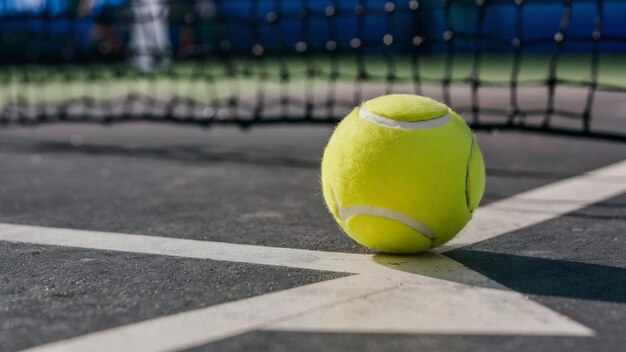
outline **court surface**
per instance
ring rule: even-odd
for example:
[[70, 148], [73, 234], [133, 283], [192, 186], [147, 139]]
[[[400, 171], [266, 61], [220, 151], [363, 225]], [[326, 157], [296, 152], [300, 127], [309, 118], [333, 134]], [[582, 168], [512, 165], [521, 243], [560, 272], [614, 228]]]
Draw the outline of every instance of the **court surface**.
[[185, 350], [194, 351], [567, 351], [620, 351], [626, 342], [626, 144], [511, 132], [477, 134], [487, 165], [487, 192], [473, 222], [457, 239], [439, 251], [415, 256], [393, 256], [370, 253], [342, 233], [324, 207], [318, 182], [320, 156], [332, 126], [258, 127], [245, 131], [232, 127], [197, 128], [131, 122], [113, 126], [66, 124], [0, 129], [0, 351], [31, 349], [38, 351]]

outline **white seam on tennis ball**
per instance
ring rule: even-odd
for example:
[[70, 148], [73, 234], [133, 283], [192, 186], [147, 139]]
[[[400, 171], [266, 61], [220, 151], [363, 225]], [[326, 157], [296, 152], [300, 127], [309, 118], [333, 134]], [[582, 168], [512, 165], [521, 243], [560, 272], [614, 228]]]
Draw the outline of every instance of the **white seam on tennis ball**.
[[349, 217], [356, 215], [369, 215], [382, 217], [399, 222], [428, 238], [431, 242], [430, 249], [432, 247], [437, 237], [427, 225], [406, 214], [388, 209], [387, 208], [364, 205], [349, 206], [345, 208], [341, 206], [336, 194], [332, 185], [329, 185], [337, 210], [337, 215], [342, 221], [346, 222]]
[[470, 133], [470, 140], [469, 153], [466, 165], [465, 180], [465, 192], [466, 206], [471, 215], [473, 212], [470, 205], [471, 202], [470, 197], [469, 188], [470, 176], [469, 178], [470, 173], [471, 161], [474, 143], [474, 138], [473, 134], [470, 129], [469, 135]]
[[433, 241], [437, 238], [430, 229], [426, 225], [406, 214], [385, 208], [365, 205], [358, 205], [342, 208], [337, 201], [338, 214], [342, 221], [346, 221], [350, 217], [356, 215], [369, 215], [383, 217], [399, 222], [424, 235], [432, 241]]
[[359, 116], [363, 119], [383, 126], [406, 129], [424, 129], [438, 127], [446, 124], [449, 120], [449, 114], [447, 113], [441, 116], [427, 120], [415, 121], [398, 121], [366, 110], [364, 106], [361, 106], [359, 110]]

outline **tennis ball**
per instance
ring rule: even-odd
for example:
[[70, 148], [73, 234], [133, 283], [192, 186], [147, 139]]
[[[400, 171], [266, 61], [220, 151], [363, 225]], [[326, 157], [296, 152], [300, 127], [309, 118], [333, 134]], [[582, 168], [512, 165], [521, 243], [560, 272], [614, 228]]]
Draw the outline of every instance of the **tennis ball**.
[[334, 218], [350, 237], [365, 246], [378, 251], [394, 253], [414, 253], [440, 246], [456, 235], [469, 221], [482, 196], [485, 176], [483, 158], [475, 137], [462, 118], [445, 105], [429, 98], [415, 95], [386, 95], [367, 101], [355, 109], [338, 124], [325, 149], [322, 162], [321, 177], [324, 200]]

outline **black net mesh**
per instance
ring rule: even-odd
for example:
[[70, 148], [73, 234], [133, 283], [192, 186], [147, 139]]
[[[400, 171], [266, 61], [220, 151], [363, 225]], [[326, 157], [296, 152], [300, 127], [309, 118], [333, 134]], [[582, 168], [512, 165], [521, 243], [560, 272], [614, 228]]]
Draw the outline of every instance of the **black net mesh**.
[[387, 93], [412, 93], [432, 96], [461, 112], [473, 128], [523, 129], [626, 140], [626, 72], [623, 68], [626, 57], [626, 4], [619, 1], [477, 0], [386, 1], [278, 0], [0, 0], [0, 122], [30, 124], [58, 121], [90, 121], [111, 122], [145, 120], [202, 124], [229, 123], [243, 125], [276, 123], [333, 123], [365, 99]]

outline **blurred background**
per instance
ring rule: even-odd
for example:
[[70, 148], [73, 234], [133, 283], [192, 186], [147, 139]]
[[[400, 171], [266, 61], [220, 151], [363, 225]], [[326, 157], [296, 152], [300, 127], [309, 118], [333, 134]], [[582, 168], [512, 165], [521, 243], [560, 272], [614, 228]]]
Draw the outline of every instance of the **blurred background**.
[[592, 135], [607, 138], [623, 138], [625, 75], [621, 68], [626, 57], [625, 3], [621, 1], [447, 0], [402, 1], [330, 0], [194, 0], [0, 0], [0, 120], [5, 123], [31, 123], [57, 121], [119, 121], [139, 119], [205, 124], [228, 122], [245, 126], [255, 123], [333, 123], [350, 108], [373, 96], [394, 92], [425, 94], [445, 102], [462, 113], [474, 128], [515, 128], [560, 133]]

